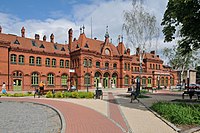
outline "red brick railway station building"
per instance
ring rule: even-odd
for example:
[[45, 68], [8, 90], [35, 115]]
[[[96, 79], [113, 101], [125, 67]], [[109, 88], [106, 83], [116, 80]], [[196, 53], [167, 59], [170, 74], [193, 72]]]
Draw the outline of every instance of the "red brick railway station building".
[[126, 88], [131, 85], [134, 80], [141, 76], [141, 85], [145, 87], [156, 87], [159, 85], [162, 87], [166, 86], [167, 87], [174, 86], [177, 82], [177, 72], [172, 70], [170, 67], [163, 65], [163, 61], [155, 53], [155, 51], [143, 54], [142, 69], [142, 73], [140, 74], [139, 70], [140, 68], [139, 49], [136, 50], [136, 54], [132, 55], [130, 53], [130, 49], [125, 47], [121, 40], [115, 47], [109, 40], [109, 35], [106, 31], [104, 42], [96, 39], [87, 38], [83, 30], [77, 39], [73, 39], [73, 31], [71, 28], [68, 32], [68, 39], [69, 44], [59, 44], [54, 41], [54, 36], [52, 33], [50, 37], [50, 42], [48, 42], [45, 34], [41, 40], [39, 34], [36, 34], [34, 39], [25, 37], [25, 28], [21, 28], [21, 36], [17, 36], [15, 35], [2, 33], [2, 28], [0, 27], [0, 85], [5, 82], [9, 91], [16, 90], [28, 91], [33, 90], [42, 81], [46, 83], [45, 89], [61, 89], [66, 88], [71, 85], [75, 86], [79, 89], [93, 89], [98, 86], [104, 88]]

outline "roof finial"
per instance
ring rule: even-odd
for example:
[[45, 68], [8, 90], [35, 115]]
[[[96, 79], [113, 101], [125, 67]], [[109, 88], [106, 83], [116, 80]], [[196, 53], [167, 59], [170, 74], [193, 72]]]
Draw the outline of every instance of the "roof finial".
[[109, 38], [108, 27], [107, 25], [106, 28], [105, 38]]
[[83, 25], [82, 29], [83, 27], [83, 34], [84, 32], [85, 26]]
[[123, 34], [121, 37], [121, 42], [123, 42]]
[[82, 34], [82, 27], [80, 27], [80, 34]]

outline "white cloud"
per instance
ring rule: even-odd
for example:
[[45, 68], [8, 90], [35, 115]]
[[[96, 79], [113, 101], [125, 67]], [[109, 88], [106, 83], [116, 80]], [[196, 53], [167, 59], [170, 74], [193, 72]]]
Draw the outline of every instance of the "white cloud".
[[[42, 35], [47, 35], [47, 39], [49, 39], [50, 34], [54, 32], [55, 40], [59, 43], [63, 43], [67, 40], [68, 42], [68, 37], [67, 33], [69, 28], [73, 28], [74, 32], [74, 37], [78, 38], [79, 32], [79, 28], [84, 24], [86, 28], [85, 31], [87, 37], [91, 37], [91, 19], [92, 17], [93, 34], [93, 38], [96, 37], [101, 40], [104, 40], [104, 35], [106, 30], [106, 26], [109, 25], [109, 31], [110, 37], [115, 45], [117, 45], [117, 38], [119, 34], [125, 34], [126, 33], [122, 33], [123, 15], [124, 10], [130, 10], [132, 5], [131, 0], [110, 0], [108, 1], [104, 0], [102, 1], [92, 0], [91, 4], [78, 4], [76, 0], [73, 0], [72, 4], [76, 3], [73, 8], [73, 14], [69, 15], [74, 17], [73, 18], [65, 15], [64, 11], [55, 11], [50, 13], [53, 18], [47, 18], [44, 20], [33, 20], [35, 19], [24, 20], [24, 21], [18, 18], [13, 15], [2, 13], [0, 13], [0, 24], [3, 28], [3, 33], [12, 33], [20, 35], [20, 30], [23, 25], [26, 29], [26, 36], [32, 38], [33, 38], [35, 33], [39, 33], [42, 39]], [[159, 0], [145, 0], [144, 4], [145, 4], [146, 9], [157, 17], [159, 25], [160, 23], [168, 0], [157, 1]], [[161, 48], [167, 46], [163, 42], [163, 36], [161, 35], [158, 42], [158, 47]], [[126, 36], [124, 35], [124, 39], [126, 40]]]

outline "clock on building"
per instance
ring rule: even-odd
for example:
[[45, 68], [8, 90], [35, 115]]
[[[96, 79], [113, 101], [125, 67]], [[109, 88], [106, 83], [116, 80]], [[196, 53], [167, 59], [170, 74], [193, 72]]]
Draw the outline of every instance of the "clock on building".
[[106, 55], [110, 55], [110, 53], [109, 49], [105, 49], [105, 53]]

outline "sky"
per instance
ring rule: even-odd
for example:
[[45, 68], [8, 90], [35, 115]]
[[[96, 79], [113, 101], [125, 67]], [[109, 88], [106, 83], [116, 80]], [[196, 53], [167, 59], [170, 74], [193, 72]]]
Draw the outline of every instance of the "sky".
[[[67, 43], [68, 39], [68, 31], [71, 27], [74, 32], [74, 37], [78, 38], [78, 36], [80, 33], [80, 27], [85, 26], [85, 32], [87, 37], [91, 38], [91, 25], [92, 27], [92, 38], [96, 37], [96, 38], [100, 40], [104, 40], [104, 36], [106, 31], [106, 26], [108, 26], [108, 31], [114, 45], [117, 45], [117, 41], [118, 35], [123, 35], [125, 39], [124, 43], [126, 46], [129, 42], [126, 40], [126, 36], [124, 31], [122, 31], [122, 27], [124, 20], [123, 15], [124, 11], [128, 11], [132, 9], [131, 0], [1, 0], [0, 9], [0, 24], [3, 30], [3, 33], [20, 35], [21, 28], [24, 26], [26, 30], [26, 37], [33, 38], [35, 34], [39, 34], [41, 38], [45, 35], [47, 35], [47, 41], [50, 41], [49, 37], [52, 32], [55, 37], [55, 41], [62, 44]], [[167, 47], [172, 47], [173, 43], [164, 44], [163, 36], [161, 30], [163, 29], [160, 25], [168, 0], [144, 0], [144, 6], [147, 11], [152, 14], [156, 16], [158, 25], [161, 33], [159, 39], [157, 43], [157, 51], [161, 51], [162, 48]], [[153, 47], [152, 50], [156, 50]]]

